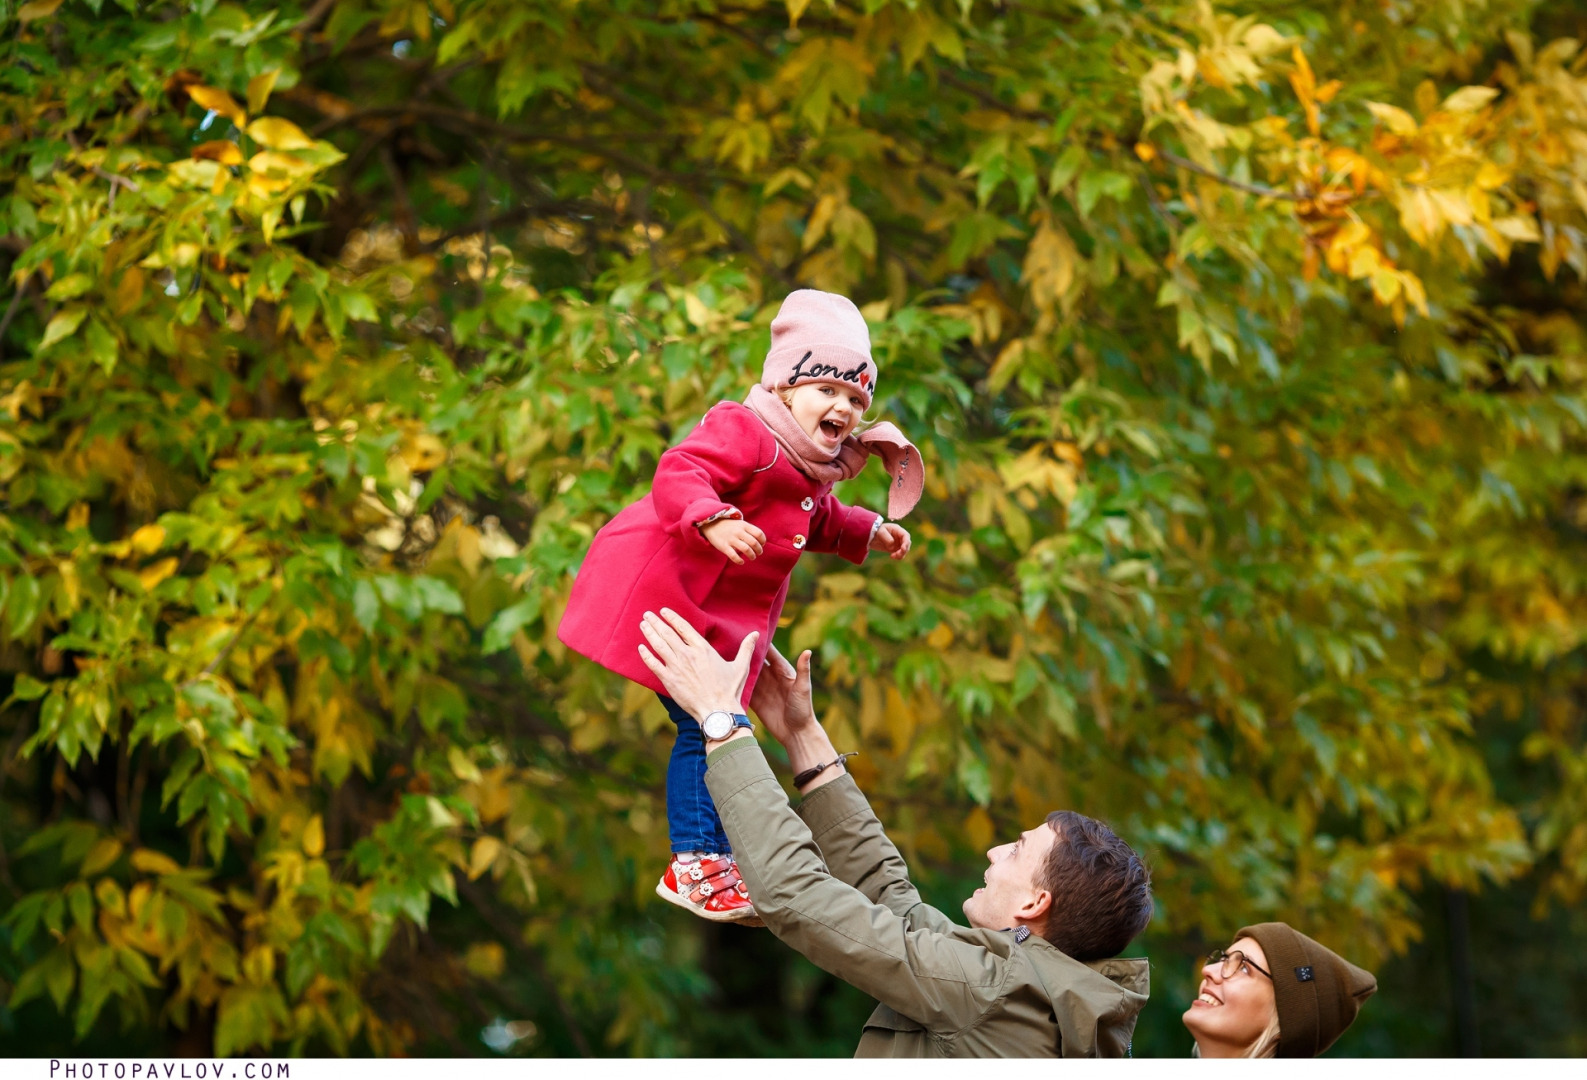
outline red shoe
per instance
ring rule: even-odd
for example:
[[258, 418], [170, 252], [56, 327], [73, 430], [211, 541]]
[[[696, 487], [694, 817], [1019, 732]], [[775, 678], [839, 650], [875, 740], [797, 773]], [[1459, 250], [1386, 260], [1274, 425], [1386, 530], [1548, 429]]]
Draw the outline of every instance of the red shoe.
[[710, 854], [695, 862], [672, 861], [655, 890], [660, 897], [701, 917], [713, 921], [732, 922], [759, 921], [735, 861], [731, 855]]

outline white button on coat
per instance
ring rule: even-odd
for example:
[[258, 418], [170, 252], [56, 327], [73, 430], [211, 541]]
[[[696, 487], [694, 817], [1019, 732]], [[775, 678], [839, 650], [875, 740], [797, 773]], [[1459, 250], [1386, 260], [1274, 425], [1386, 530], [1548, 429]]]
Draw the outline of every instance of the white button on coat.
[[805, 546], [806, 538], [803, 534], [797, 534], [792, 538], [792, 543], [795, 548], [801, 549]]
[[807, 512], [813, 509], [814, 501], [812, 498], [807, 496], [801, 501], [801, 508]]

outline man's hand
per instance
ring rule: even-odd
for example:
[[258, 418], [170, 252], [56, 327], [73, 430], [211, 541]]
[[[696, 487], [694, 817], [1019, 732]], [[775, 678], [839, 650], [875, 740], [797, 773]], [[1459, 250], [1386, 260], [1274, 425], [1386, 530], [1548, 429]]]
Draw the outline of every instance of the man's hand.
[[765, 532], [744, 520], [723, 518], [700, 527], [701, 533], [710, 544], [735, 564], [741, 565], [756, 558], [762, 553], [766, 539]]
[[753, 632], [744, 638], [734, 659], [727, 662], [684, 618], [664, 607], [660, 617], [648, 610], [643, 616], [640, 629], [650, 647], [638, 646], [641, 659], [683, 709], [698, 720], [715, 711], [739, 713], [742, 695], [758, 634]]
[[911, 545], [911, 538], [908, 531], [896, 523], [886, 523], [877, 528], [869, 543], [869, 549], [889, 554], [895, 560], [902, 560], [909, 552]]
[[811, 653], [807, 649], [798, 658], [796, 670], [774, 646], [769, 649], [763, 669], [752, 692], [749, 704], [769, 733], [786, 747], [796, 739], [818, 725], [814, 716], [811, 699]]
[[[814, 715], [811, 698], [811, 652], [807, 650], [800, 654], [795, 668], [773, 646], [769, 650], [766, 661], [751, 696], [750, 705], [765, 728], [787, 751], [791, 770], [795, 776], [816, 765], [832, 762], [838, 757], [829, 737]], [[800, 790], [806, 794], [844, 774], [846, 770], [840, 762], [826, 768]]]

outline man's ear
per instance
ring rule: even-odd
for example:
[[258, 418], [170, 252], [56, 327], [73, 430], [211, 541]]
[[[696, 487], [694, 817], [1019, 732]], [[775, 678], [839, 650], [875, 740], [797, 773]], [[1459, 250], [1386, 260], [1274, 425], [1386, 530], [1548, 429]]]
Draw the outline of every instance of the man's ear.
[[1025, 922], [1036, 922], [1045, 919], [1051, 907], [1052, 901], [1052, 895], [1050, 891], [1042, 889], [1030, 895], [1015, 915], [1018, 919]]

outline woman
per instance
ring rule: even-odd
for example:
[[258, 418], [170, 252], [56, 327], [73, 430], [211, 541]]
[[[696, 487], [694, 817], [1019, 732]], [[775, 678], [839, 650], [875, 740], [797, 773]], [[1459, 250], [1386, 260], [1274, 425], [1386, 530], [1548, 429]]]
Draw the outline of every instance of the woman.
[[1241, 929], [1229, 949], [1214, 952], [1204, 967], [1199, 994], [1181, 1018], [1195, 1040], [1199, 1057], [1315, 1057], [1325, 1052], [1353, 1021], [1363, 1001], [1377, 990], [1375, 977], [1282, 922], [1269, 922]]

